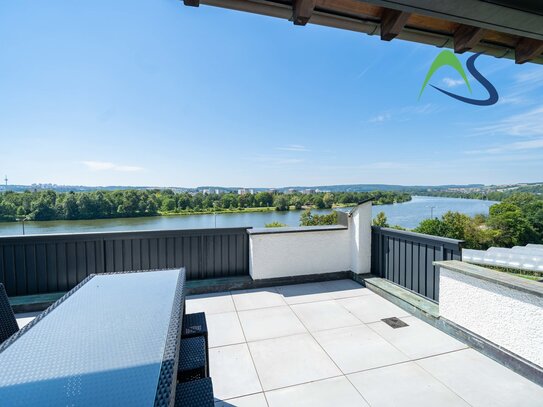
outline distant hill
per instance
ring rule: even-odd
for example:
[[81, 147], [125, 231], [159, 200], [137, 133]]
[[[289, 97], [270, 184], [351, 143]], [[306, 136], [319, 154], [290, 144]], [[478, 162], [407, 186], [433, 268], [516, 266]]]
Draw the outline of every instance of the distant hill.
[[[412, 194], [427, 192], [481, 192], [514, 190], [539, 193], [543, 193], [543, 182], [537, 183], [524, 183], [500, 185], [468, 184], [452, 184], [432, 186], [422, 185], [369, 184], [352, 184], [330, 185], [304, 186], [300, 185], [294, 186], [277, 187], [272, 189], [281, 192], [287, 192], [290, 190], [302, 191], [307, 190], [312, 190], [324, 192], [366, 192], [377, 191], [408, 192]], [[244, 187], [200, 186], [195, 188], [179, 187], [135, 186], [92, 186], [70, 185], [42, 184], [35, 184], [31, 185], [8, 185], [6, 190], [21, 192], [28, 190], [53, 190], [59, 192], [67, 192], [72, 191], [77, 192], [103, 190], [121, 190], [134, 189], [138, 190], [153, 189], [171, 189], [177, 192], [191, 192], [204, 191], [224, 193], [229, 192], [237, 193], [239, 189], [252, 190], [256, 192], [271, 190], [270, 188], [256, 187]], [[6, 187], [0, 184], [0, 192], [5, 191]]]
[[281, 188], [277, 189], [281, 191], [292, 189], [300, 190], [309, 189], [313, 189], [322, 191], [339, 192], [356, 192], [385, 191], [414, 191], [418, 190], [422, 191], [427, 190], [445, 190], [453, 188], [481, 188], [485, 186], [481, 184], [457, 185], [425, 186], [421, 185], [410, 186], [402, 185], [379, 184], [349, 184], [345, 185], [332, 185], [310, 186], [296, 186]]

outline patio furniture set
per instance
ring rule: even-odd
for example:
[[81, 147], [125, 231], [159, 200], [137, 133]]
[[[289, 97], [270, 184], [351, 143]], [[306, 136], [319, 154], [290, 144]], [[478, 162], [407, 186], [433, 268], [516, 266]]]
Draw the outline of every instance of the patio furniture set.
[[185, 314], [185, 269], [173, 269], [148, 272], [134, 272], [91, 275], [20, 330], [3, 285], [0, 283], [0, 399], [3, 405], [89, 405], [214, 406], [212, 382], [209, 375], [208, 334], [204, 312]]

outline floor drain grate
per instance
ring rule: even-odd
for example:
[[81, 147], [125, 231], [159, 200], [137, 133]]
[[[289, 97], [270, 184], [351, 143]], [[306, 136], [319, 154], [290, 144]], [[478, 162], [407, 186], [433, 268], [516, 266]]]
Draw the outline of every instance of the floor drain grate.
[[409, 326], [409, 325], [400, 319], [396, 317], [392, 317], [388, 318], [385, 318], [381, 320], [391, 327], [395, 329], [403, 327]]

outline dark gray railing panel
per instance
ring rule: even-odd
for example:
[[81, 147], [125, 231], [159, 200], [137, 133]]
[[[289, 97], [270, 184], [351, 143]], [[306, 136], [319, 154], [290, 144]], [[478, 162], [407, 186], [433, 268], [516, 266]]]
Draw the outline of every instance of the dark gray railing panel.
[[172, 231], [134, 232], [104, 235], [105, 259], [105, 271], [110, 272], [185, 267], [188, 279], [216, 278], [248, 274], [248, 236], [245, 228], [227, 228], [221, 229], [183, 230]]
[[0, 237], [0, 282], [4, 283], [9, 296], [14, 296], [66, 291], [72, 288], [90, 274], [98, 273], [185, 267], [187, 279], [216, 278], [249, 274], [248, 234], [246, 228], [226, 228], [220, 229], [171, 230], [161, 231], [116, 232], [52, 235], [30, 235], [14, 237]]
[[92, 236], [72, 235], [36, 236], [29, 235], [22, 237], [12, 237], [0, 238], [0, 281], [5, 284], [8, 295], [22, 295], [66, 291], [73, 287], [80, 281], [90, 274], [103, 272], [103, 247], [102, 240], [98, 237]]
[[439, 299], [439, 269], [433, 265], [433, 261], [457, 259], [461, 259], [461, 247], [462, 241], [380, 227], [372, 227], [372, 273], [387, 279], [435, 301]]

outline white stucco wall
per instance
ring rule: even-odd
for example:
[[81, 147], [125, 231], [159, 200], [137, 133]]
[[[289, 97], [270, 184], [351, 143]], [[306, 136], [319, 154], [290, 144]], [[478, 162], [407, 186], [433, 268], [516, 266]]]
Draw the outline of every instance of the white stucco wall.
[[371, 266], [371, 201], [359, 205], [351, 211], [348, 221], [348, 227], [340, 230], [313, 230], [310, 226], [303, 231], [289, 232], [285, 229], [279, 229], [272, 233], [255, 230], [249, 232], [250, 258], [250, 273], [253, 279], [264, 279], [336, 272], [341, 271], [352, 271], [356, 273], [369, 273]]
[[351, 271], [359, 274], [370, 273], [371, 269], [371, 233], [372, 211], [372, 205], [370, 201], [354, 208], [349, 219], [349, 227], [351, 243]]
[[350, 234], [348, 229], [339, 230], [313, 231], [289, 233], [274, 233], [250, 235], [250, 274], [253, 279], [263, 279], [335, 272], [350, 270]]
[[543, 297], [458, 272], [440, 266], [440, 286], [439, 315], [538, 365], [543, 367]]

